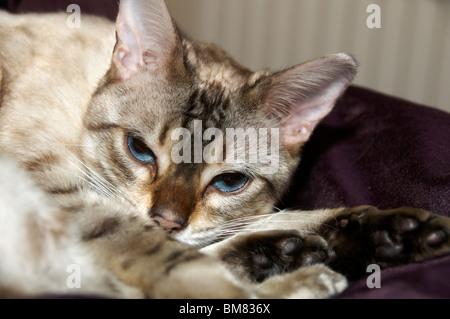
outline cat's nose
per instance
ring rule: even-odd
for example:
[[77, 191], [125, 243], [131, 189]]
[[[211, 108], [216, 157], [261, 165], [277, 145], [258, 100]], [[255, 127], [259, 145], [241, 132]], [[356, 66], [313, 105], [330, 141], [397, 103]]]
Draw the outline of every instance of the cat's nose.
[[169, 233], [174, 233], [180, 230], [184, 227], [180, 222], [176, 221], [172, 214], [155, 214], [157, 215], [153, 216], [153, 220], [162, 228]]

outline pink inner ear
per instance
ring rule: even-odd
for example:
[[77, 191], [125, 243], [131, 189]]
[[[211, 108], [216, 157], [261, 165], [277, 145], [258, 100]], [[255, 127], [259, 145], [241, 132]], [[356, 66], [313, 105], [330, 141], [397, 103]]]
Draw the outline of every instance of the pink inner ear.
[[179, 40], [169, 13], [163, 0], [122, 0], [119, 9], [119, 13], [116, 24], [117, 36], [117, 43], [113, 57], [113, 62], [116, 68], [118, 77], [122, 80], [126, 80], [138, 72], [144, 67], [148, 69], [155, 69], [159, 67], [163, 67]]
[[342, 81], [334, 84], [316, 96], [306, 101], [296, 101], [292, 107], [291, 105], [291, 114], [281, 121], [282, 133], [282, 140], [284, 145], [289, 146], [304, 143], [308, 140], [314, 129], [317, 125], [332, 109], [337, 99], [347, 87], [347, 83]]
[[142, 64], [135, 60], [137, 59], [131, 55], [131, 50], [127, 46], [122, 44], [116, 48], [116, 51], [114, 52], [113, 61], [116, 67], [119, 76], [121, 80], [126, 80], [130, 78], [134, 74], [138, 73], [138, 67]]
[[265, 98], [265, 107], [272, 116], [278, 119], [278, 124], [281, 130], [282, 143], [287, 146], [295, 146], [306, 142], [316, 126], [332, 109], [336, 101], [353, 79], [357, 71], [357, 63], [352, 57], [344, 53], [340, 53], [313, 60], [274, 74]]
[[294, 116], [287, 124], [283, 126], [281, 132], [282, 140], [282, 144], [286, 146], [291, 146], [299, 144], [307, 141], [313, 129], [311, 125], [308, 121], [301, 120], [301, 118], [297, 118]]

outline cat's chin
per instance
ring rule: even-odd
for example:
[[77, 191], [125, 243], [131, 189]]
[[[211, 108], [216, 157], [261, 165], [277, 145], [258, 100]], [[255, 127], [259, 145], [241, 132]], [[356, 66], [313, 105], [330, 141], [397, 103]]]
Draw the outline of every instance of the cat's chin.
[[186, 229], [172, 236], [177, 240], [181, 242], [197, 248], [202, 248], [210, 245], [220, 240], [217, 235], [213, 230], [209, 231], [195, 232], [190, 231]]

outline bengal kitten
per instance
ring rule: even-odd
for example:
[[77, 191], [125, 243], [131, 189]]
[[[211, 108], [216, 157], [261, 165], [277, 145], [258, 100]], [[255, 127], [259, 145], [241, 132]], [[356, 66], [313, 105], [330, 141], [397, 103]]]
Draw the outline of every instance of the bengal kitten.
[[[34, 296], [43, 294], [78, 293], [127, 298], [239, 298], [258, 297], [269, 298], [326, 297], [341, 292], [346, 286], [345, 276], [359, 275], [370, 262], [386, 266], [429, 258], [449, 252], [449, 219], [410, 208], [383, 212], [371, 207], [364, 207], [302, 212], [274, 212], [273, 206], [287, 187], [301, 156], [301, 149], [320, 120], [327, 115], [356, 74], [357, 64], [349, 54], [337, 54], [307, 62], [279, 72], [252, 71], [240, 65], [221, 49], [213, 45], [188, 40], [179, 35], [163, 0], [122, 0], [116, 25], [101, 18], [83, 16], [81, 28], [68, 28], [65, 14], [15, 15], [0, 11], [0, 147], [2, 152], [0, 170], [0, 295], [4, 297]], [[71, 269], [79, 269], [79, 285], [70, 285]]]

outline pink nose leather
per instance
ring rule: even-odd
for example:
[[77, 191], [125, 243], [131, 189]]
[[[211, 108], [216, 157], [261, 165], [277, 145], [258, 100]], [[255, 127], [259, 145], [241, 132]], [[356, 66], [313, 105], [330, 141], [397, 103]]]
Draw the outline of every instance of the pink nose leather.
[[181, 229], [182, 227], [182, 225], [174, 221], [168, 220], [160, 216], [155, 216], [153, 219], [155, 220], [157, 224], [170, 233], [175, 232]]

